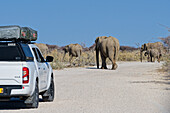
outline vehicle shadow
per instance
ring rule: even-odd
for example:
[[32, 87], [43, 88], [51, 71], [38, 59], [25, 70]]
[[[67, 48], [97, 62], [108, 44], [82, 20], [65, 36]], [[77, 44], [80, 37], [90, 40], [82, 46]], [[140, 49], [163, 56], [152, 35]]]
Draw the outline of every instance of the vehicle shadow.
[[22, 109], [26, 109], [26, 105], [21, 101], [11, 101], [7, 102], [0, 102], [0, 110], [8, 110], [12, 109], [14, 110], [17, 109], [15, 110]]
[[[5, 102], [0, 102], [0, 110], [13, 110], [26, 109], [31, 109], [27, 107], [24, 103], [24, 101], [9, 101], [7, 102], [3, 101]], [[43, 102], [43, 100], [41, 99], [39, 99], [39, 102]]]

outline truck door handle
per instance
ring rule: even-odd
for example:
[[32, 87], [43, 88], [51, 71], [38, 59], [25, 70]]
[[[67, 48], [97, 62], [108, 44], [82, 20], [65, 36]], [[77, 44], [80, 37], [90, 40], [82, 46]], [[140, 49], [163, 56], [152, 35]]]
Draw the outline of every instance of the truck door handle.
[[40, 69], [40, 68], [41, 67], [37, 68]]
[[45, 70], [45, 68], [42, 69]]

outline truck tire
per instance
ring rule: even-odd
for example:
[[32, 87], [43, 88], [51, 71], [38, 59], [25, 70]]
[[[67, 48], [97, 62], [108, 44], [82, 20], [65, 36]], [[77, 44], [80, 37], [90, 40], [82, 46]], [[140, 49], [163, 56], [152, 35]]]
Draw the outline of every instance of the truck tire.
[[54, 93], [55, 95], [54, 91], [55, 93], [54, 86], [54, 81], [52, 77], [51, 76], [51, 81], [49, 89], [42, 95], [42, 98], [44, 102], [52, 102], [54, 99]]
[[38, 83], [36, 81], [36, 84], [34, 92], [32, 96], [28, 97], [28, 98], [32, 99], [32, 102], [28, 103], [30, 102], [26, 103], [26, 107], [33, 108], [38, 108], [39, 104], [39, 92]]

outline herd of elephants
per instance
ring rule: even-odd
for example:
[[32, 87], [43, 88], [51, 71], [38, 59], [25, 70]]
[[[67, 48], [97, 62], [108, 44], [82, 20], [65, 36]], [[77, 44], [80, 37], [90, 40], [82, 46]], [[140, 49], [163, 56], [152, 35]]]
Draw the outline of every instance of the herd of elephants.
[[[102, 37], [97, 37], [95, 41], [95, 45], [96, 57], [97, 68], [99, 68], [99, 51], [101, 56], [102, 64], [101, 69], [107, 69], [106, 60], [106, 58], [109, 58], [112, 64], [112, 70], [114, 70], [119, 66], [116, 64], [116, 60], [118, 59], [119, 50], [120, 46], [119, 41], [118, 39], [111, 36], [108, 37], [104, 36], [100, 36]], [[148, 63], [149, 62], [155, 62], [155, 57], [159, 63], [162, 55], [163, 45], [161, 42], [156, 42], [154, 43], [146, 43], [141, 46], [140, 51], [140, 59], [142, 63], [143, 51], [144, 53], [144, 55], [147, 56]], [[80, 57], [82, 52], [82, 46], [78, 44], [71, 44], [66, 46], [62, 49], [65, 51], [63, 59], [64, 58], [66, 53], [70, 53], [69, 54], [70, 57], [69, 62], [71, 62], [73, 56], [74, 57], [78, 57], [80, 61]]]

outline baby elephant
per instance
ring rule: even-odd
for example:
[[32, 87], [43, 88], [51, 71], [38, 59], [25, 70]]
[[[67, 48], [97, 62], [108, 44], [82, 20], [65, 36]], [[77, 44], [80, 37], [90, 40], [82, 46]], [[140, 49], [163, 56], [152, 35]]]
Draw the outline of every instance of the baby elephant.
[[160, 64], [160, 59], [162, 55], [160, 51], [157, 49], [149, 49], [145, 52], [145, 56], [149, 55], [148, 56], [148, 58], [151, 62], [155, 62], [155, 58], [159, 59], [157, 60]]

